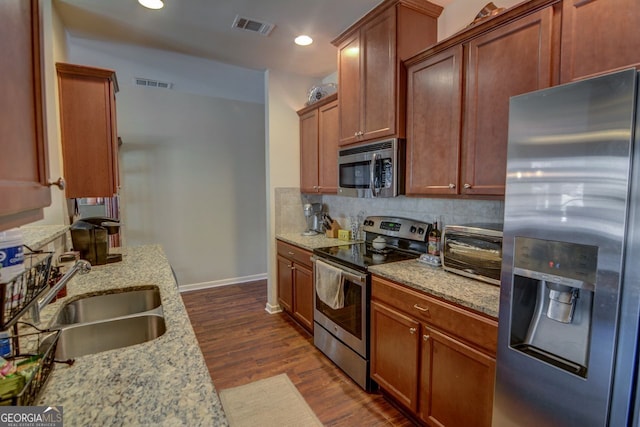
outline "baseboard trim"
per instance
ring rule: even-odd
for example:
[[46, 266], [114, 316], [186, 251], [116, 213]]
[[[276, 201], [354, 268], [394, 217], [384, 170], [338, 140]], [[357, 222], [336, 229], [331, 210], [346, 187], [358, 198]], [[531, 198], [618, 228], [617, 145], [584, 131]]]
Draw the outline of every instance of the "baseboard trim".
[[179, 292], [181, 293], [212, 288], [231, 285], [240, 284], [258, 281], [267, 279], [267, 275], [266, 273], [260, 274], [235, 278], [206, 282], [192, 284], [179, 286]]
[[283, 311], [280, 305], [273, 305], [267, 302], [266, 304], [265, 311], [266, 311], [270, 314], [274, 314], [279, 313]]

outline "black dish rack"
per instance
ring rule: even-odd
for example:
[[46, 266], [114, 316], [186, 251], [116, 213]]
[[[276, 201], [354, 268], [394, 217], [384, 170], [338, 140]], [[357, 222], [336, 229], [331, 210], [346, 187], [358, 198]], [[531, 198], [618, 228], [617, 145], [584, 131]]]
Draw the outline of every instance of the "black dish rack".
[[37, 299], [42, 292], [48, 288], [48, 281], [51, 268], [51, 264], [53, 253], [49, 252], [36, 252], [25, 254], [24, 259], [25, 271], [17, 276], [7, 283], [0, 284], [0, 330], [6, 330], [17, 322], [27, 311], [32, 305], [37, 303]]
[[[11, 353], [3, 358], [16, 365], [22, 362], [33, 360], [38, 361], [32, 369], [32, 374], [25, 378], [24, 385], [14, 392], [0, 395], [0, 405], [29, 406], [35, 402], [39, 393], [46, 383], [53, 367], [55, 354], [60, 331], [42, 331], [31, 325], [37, 332], [25, 331], [25, 327], [18, 328], [18, 322], [28, 311], [33, 305], [38, 303], [38, 299], [49, 287], [49, 278], [53, 252], [32, 252], [24, 255], [24, 272], [18, 275], [8, 282], [0, 284], [0, 332], [12, 328]], [[2, 383], [3, 379], [0, 379], [0, 389]]]
[[[11, 338], [12, 344], [12, 350], [11, 355], [5, 357], [6, 360], [16, 365], [22, 362], [27, 362], [31, 360], [35, 360], [36, 366], [29, 377], [24, 380], [24, 385], [14, 392], [8, 392], [5, 390], [0, 390], [0, 406], [6, 405], [17, 406], [31, 406], [35, 404], [40, 392], [44, 387], [54, 366], [54, 359], [59, 336], [61, 332], [59, 329], [54, 331], [41, 331], [16, 335]], [[0, 379], [0, 387], [5, 380]]]

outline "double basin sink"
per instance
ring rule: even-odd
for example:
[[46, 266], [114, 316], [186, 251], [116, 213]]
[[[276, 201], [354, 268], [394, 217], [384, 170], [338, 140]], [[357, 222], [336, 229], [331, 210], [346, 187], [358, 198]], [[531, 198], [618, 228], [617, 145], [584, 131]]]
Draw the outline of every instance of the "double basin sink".
[[65, 304], [48, 328], [61, 330], [56, 350], [55, 359], [62, 360], [117, 349], [150, 341], [164, 334], [166, 329], [161, 302], [159, 288], [154, 286], [131, 289], [113, 290], [106, 293], [82, 297]]

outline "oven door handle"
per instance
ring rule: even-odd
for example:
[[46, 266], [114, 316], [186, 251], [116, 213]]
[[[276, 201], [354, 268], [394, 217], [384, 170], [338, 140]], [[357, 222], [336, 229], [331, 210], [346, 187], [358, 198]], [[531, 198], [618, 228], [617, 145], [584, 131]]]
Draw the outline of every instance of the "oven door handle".
[[314, 263], [319, 260], [332, 266], [341, 269], [343, 277], [355, 283], [362, 285], [366, 284], [367, 274], [365, 273], [361, 273], [339, 264], [330, 261], [324, 258], [318, 257], [314, 255], [310, 258]]

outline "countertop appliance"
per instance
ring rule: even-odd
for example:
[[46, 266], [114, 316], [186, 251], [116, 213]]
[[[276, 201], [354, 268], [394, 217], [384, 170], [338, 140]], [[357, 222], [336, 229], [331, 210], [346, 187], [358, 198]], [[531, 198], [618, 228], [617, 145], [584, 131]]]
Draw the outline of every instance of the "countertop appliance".
[[120, 224], [118, 219], [103, 217], [91, 217], [78, 220], [70, 226], [70, 232], [72, 240], [73, 249], [80, 252], [80, 258], [88, 261], [92, 265], [101, 265], [109, 263], [118, 262], [122, 260], [122, 254], [109, 254], [109, 235], [113, 235], [119, 232]]
[[306, 224], [306, 229], [301, 235], [309, 236], [324, 232], [323, 217], [323, 205], [320, 203], [307, 203], [303, 205], [303, 210], [305, 218]]
[[493, 426], [638, 426], [638, 345], [640, 310], [640, 269], [636, 266], [640, 255], [640, 121], [638, 117], [638, 73], [631, 69], [510, 98], [509, 133], [496, 383], [493, 416]]
[[338, 195], [367, 198], [377, 198], [394, 197], [400, 194], [404, 194], [404, 173], [403, 166], [405, 162], [405, 142], [401, 139], [389, 139], [347, 147], [338, 151]]
[[446, 225], [443, 231], [441, 257], [443, 269], [455, 273], [496, 285], [500, 285], [500, 277], [502, 258], [502, 223], [480, 223], [476, 224], [456, 225]]
[[[362, 227], [365, 234], [365, 242], [314, 249], [314, 274], [316, 286], [314, 301], [314, 344], [366, 391], [374, 388], [369, 376], [369, 315], [371, 288], [368, 266], [417, 258], [426, 252], [426, 239], [432, 224], [410, 219], [379, 216], [370, 216], [363, 220]], [[341, 304], [335, 305], [325, 302], [318, 284], [337, 271], [342, 284], [338, 291], [342, 300]], [[385, 239], [385, 247], [381, 249], [374, 249], [373, 241], [381, 237]]]

